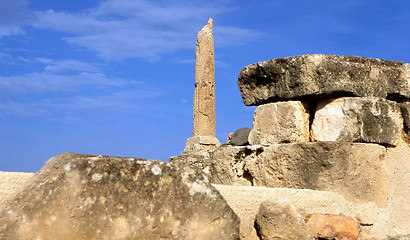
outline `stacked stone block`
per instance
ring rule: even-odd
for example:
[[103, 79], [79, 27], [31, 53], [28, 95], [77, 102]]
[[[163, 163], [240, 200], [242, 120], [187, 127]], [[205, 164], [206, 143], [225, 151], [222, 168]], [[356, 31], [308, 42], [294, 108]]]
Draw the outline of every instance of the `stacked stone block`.
[[381, 144], [385, 146], [395, 146], [398, 142], [404, 129], [403, 120], [404, 116], [407, 127], [410, 92], [410, 86], [409, 65], [400, 62], [358, 57], [354, 57], [314, 54], [270, 60], [250, 65], [244, 68], [240, 73], [238, 83], [245, 105], [254, 105], [258, 106], [255, 112], [253, 127], [249, 139], [250, 144], [270, 145], [276, 143], [319, 141], [360, 142]]

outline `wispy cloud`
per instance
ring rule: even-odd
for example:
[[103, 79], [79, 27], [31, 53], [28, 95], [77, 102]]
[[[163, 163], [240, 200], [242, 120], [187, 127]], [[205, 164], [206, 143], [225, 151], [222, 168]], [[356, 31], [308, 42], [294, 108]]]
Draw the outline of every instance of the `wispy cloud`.
[[[50, 10], [36, 13], [36, 21], [32, 24], [38, 28], [69, 33], [73, 36], [64, 38], [67, 42], [80, 46], [97, 53], [102, 58], [110, 60], [119, 60], [127, 58], [141, 58], [153, 61], [159, 60], [162, 54], [173, 52], [193, 47], [197, 31], [206, 23], [208, 17], [216, 16], [231, 11], [227, 3], [221, 2], [183, 1], [166, 1], [160, 2], [141, 0], [108, 0], [91, 9], [79, 13], [57, 12]], [[215, 41], [221, 46], [226, 45], [239, 44], [261, 36], [258, 31], [229, 26], [215, 27]]]
[[91, 72], [99, 72], [98, 68], [91, 64], [86, 62], [83, 62], [75, 60], [64, 60], [56, 61], [51, 59], [43, 58], [36, 58], [35, 60], [38, 62], [46, 64], [45, 68], [43, 69], [47, 72], [66, 72], [70, 71]]
[[27, 6], [27, 0], [0, 0], [0, 39], [5, 36], [21, 34], [25, 32], [21, 25], [25, 23], [25, 21], [29, 18], [30, 14], [28, 13]]
[[45, 72], [39, 73], [31, 73], [23, 75], [13, 76], [0, 76], [0, 92], [22, 93], [35, 92], [64, 92], [77, 90], [84, 87], [92, 85], [96, 87], [122, 87], [126, 85], [137, 85], [142, 83], [134, 80], [129, 80], [113, 78], [108, 77], [102, 73], [88, 73], [84, 72], [73, 75], [64, 75]]

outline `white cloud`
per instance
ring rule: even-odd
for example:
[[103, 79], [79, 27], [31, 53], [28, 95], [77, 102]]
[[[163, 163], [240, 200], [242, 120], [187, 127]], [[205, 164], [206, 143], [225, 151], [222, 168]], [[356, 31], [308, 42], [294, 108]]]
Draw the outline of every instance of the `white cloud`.
[[[80, 46], [97, 53], [102, 58], [110, 60], [119, 60], [127, 58], [142, 58], [154, 61], [158, 60], [164, 54], [194, 47], [196, 34], [207, 21], [209, 17], [213, 17], [231, 11], [224, 2], [180, 1], [165, 1], [159, 2], [143, 0], [108, 0], [91, 9], [78, 13], [56, 12], [52, 10], [36, 13], [37, 19], [34, 23], [34, 27], [70, 33], [70, 37], [64, 38], [68, 42]], [[221, 26], [215, 29], [215, 42], [220, 46], [240, 44], [260, 36], [257, 31], [235, 27]]]

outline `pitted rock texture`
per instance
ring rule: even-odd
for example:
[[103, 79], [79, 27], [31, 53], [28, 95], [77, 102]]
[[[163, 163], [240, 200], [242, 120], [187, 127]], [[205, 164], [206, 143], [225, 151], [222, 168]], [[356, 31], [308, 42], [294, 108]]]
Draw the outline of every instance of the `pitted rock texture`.
[[352, 142], [357, 142], [376, 143], [389, 146], [395, 146], [398, 142], [402, 134], [403, 128], [403, 120], [399, 106], [396, 102], [383, 99], [370, 97], [368, 98], [347, 97], [343, 98], [321, 100], [317, 106], [316, 111], [311, 128], [311, 141], [329, 141]]
[[322, 239], [331, 240], [335, 239], [340, 240], [356, 240], [359, 238], [360, 230], [360, 226], [358, 222], [352, 218], [341, 215], [324, 214], [315, 213], [309, 216], [308, 216], [306, 225], [310, 228], [313, 233], [314, 233], [315, 239]]
[[296, 208], [287, 201], [281, 200], [283, 201], [271, 202], [264, 202], [261, 206], [255, 220], [255, 227], [259, 236], [261, 240], [273, 240], [277, 239], [286, 240], [300, 239], [301, 240], [314, 240], [313, 234], [311, 233], [309, 228], [306, 225], [302, 217], [296, 210]]
[[34, 175], [34, 173], [12, 172], [4, 172], [0, 171], [0, 205], [8, 198], [10, 197], [25, 183]]
[[307, 105], [299, 101], [288, 101], [286, 102], [271, 103], [258, 106], [255, 111], [253, 123], [253, 127], [249, 135], [249, 143], [252, 145], [268, 145], [276, 143], [307, 142], [309, 141], [309, 112], [307, 108]]
[[49, 160], [46, 164], [15, 197], [5, 204], [0, 215], [0, 239], [16, 240], [35, 239], [143, 239], [239, 239], [239, 220], [217, 190], [213, 188], [205, 177], [198, 171], [188, 167], [177, 168], [166, 162], [139, 159], [65, 153]]
[[239, 73], [238, 84], [245, 105], [259, 105], [279, 100], [302, 99], [310, 99], [333, 96], [344, 97], [348, 96], [365, 97], [372, 97], [408, 99], [410, 96], [410, 81], [409, 66], [401, 62], [376, 59], [352, 56], [340, 56], [332, 55], [315, 54], [311, 55], [303, 55], [276, 59], [260, 62], [247, 66]]

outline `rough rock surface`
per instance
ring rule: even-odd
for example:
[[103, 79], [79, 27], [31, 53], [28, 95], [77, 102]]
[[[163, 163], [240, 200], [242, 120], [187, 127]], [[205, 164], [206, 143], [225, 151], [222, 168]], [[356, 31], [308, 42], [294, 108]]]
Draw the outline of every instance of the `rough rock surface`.
[[309, 189], [337, 192], [350, 201], [357, 202], [374, 202], [379, 206], [385, 206], [388, 198], [388, 180], [383, 159], [385, 152], [385, 147], [375, 144], [332, 142], [311, 142], [306, 143], [274, 144], [267, 147], [254, 146], [244, 147], [224, 147], [218, 148], [210, 154], [209, 168], [212, 174], [212, 182], [217, 184], [261, 186], [280, 188]]
[[316, 111], [311, 128], [311, 141], [329, 141], [352, 142], [359, 142], [376, 143], [384, 145], [393, 146], [397, 144], [402, 133], [403, 127], [403, 120], [401, 114], [400, 108], [396, 102], [378, 98], [344, 98], [321, 100], [317, 106]]
[[98, 155], [86, 155], [67, 153], [50, 159], [42, 169], [9, 201], [4, 204], [0, 217], [0, 239], [16, 240], [35, 239], [187, 239], [239, 239], [239, 219], [216, 189], [215, 190], [201, 173], [189, 167], [177, 168], [166, 162], [129, 158], [110, 157]]
[[0, 171], [0, 205], [8, 198], [12, 196], [21, 186], [23, 184], [28, 180], [34, 175], [34, 173], [12, 172], [4, 172]]
[[261, 240], [272, 240], [276, 239], [291, 240], [297, 239], [304, 240], [314, 240], [314, 238], [308, 227], [306, 225], [301, 215], [297, 212], [295, 207], [285, 200], [274, 202], [264, 202], [261, 206], [259, 211], [256, 217], [255, 227]]
[[351, 218], [342, 215], [324, 214], [315, 213], [309, 216], [308, 216], [306, 224], [314, 234], [316, 239], [327, 239], [331, 240], [333, 239], [342, 240], [356, 240], [359, 238], [360, 230], [360, 226], [358, 222]]
[[253, 127], [249, 135], [249, 143], [252, 145], [269, 145], [275, 143], [304, 142], [309, 141], [309, 115], [306, 104], [299, 101], [290, 101], [286, 102], [271, 103], [258, 106], [255, 111], [253, 123]]
[[238, 129], [234, 132], [230, 134], [229, 134], [227, 143], [231, 145], [239, 146], [243, 146], [248, 144], [248, 139], [251, 129], [249, 128], [241, 128], [239, 129]]
[[400, 105], [402, 113], [402, 115], [404, 123], [404, 127], [405, 131], [409, 136], [410, 134], [410, 102], [403, 102], [405, 103], [401, 103]]
[[196, 46], [195, 73], [195, 89], [193, 103], [194, 101], [193, 116], [193, 136], [215, 136], [216, 127], [215, 112], [215, 78], [214, 55], [213, 23], [214, 21], [210, 18], [207, 24], [198, 34]]
[[410, 98], [410, 80], [409, 67], [401, 62], [351, 56], [340, 56], [332, 55], [314, 54], [312, 55], [304, 55], [275, 59], [256, 63], [245, 67], [239, 74], [238, 84], [245, 105], [259, 105], [279, 100], [302, 99], [309, 99], [321, 97], [336, 96], [340, 97], [345, 96], [367, 97], [371, 96], [385, 98]]

